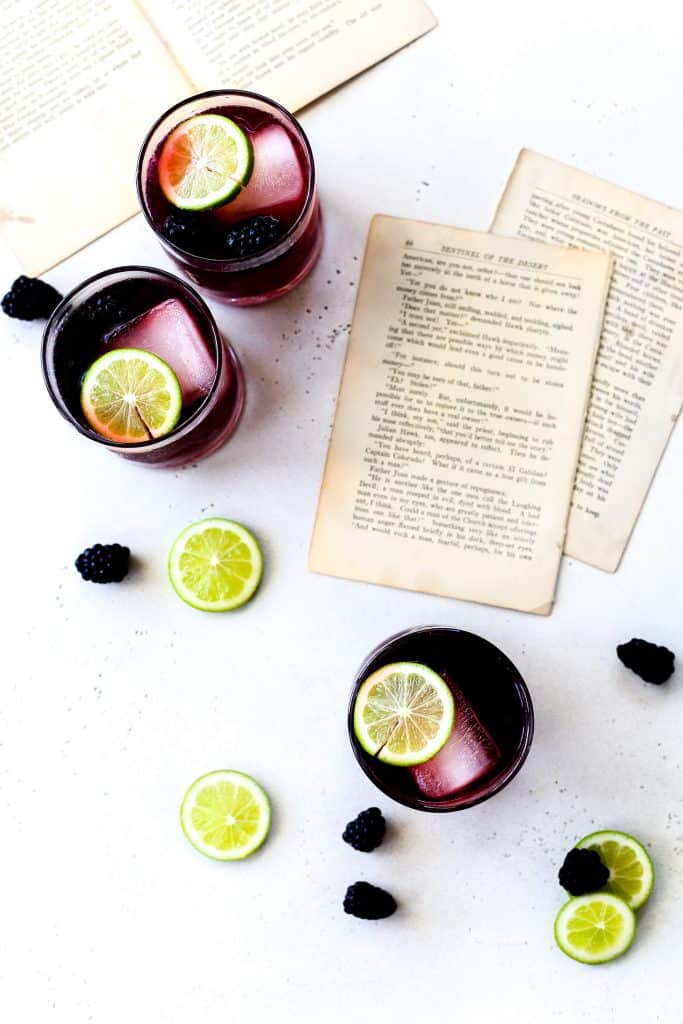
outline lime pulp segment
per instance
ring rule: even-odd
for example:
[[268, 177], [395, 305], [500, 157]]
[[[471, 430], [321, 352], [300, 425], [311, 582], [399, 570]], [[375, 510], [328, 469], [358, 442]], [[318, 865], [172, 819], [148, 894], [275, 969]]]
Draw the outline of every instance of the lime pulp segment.
[[157, 356], [145, 350], [130, 348], [109, 351], [97, 359], [86, 373], [81, 388], [81, 407], [88, 424], [103, 437], [121, 443], [133, 443], [165, 437], [177, 424], [182, 412], [182, 393], [177, 377], [169, 365]]
[[166, 198], [175, 206], [182, 209], [198, 211], [211, 209], [232, 199], [247, 183], [252, 173], [254, 156], [251, 142], [242, 129], [231, 119], [217, 114], [202, 114], [190, 118], [179, 125], [168, 137], [163, 145], [158, 168], [159, 183]]
[[370, 675], [359, 688], [354, 705], [354, 731], [359, 743], [366, 752], [388, 764], [406, 766], [420, 764], [432, 758], [445, 744], [453, 729], [455, 710], [453, 698], [449, 688], [442, 678], [432, 670], [418, 663], [401, 662], [384, 666]]
[[228, 519], [214, 517], [193, 523], [182, 531], [171, 548], [168, 567], [170, 580], [177, 593], [186, 603], [200, 610], [218, 612], [228, 611], [244, 605], [256, 592], [262, 577], [263, 562], [261, 550], [254, 536], [245, 526]]
[[608, 892], [623, 899], [634, 910], [642, 906], [650, 896], [654, 885], [654, 868], [651, 858], [640, 842], [628, 834], [614, 830], [602, 830], [586, 836], [577, 843], [578, 848], [595, 850], [610, 872], [610, 876], [602, 892]]
[[182, 802], [180, 814], [182, 828], [189, 841], [198, 851], [211, 858], [223, 861], [244, 859], [257, 850], [265, 840], [270, 829], [271, 811], [269, 798], [261, 786], [249, 776], [235, 770], [217, 770], [200, 777], [189, 788]]
[[555, 921], [555, 936], [557, 944], [566, 955], [584, 964], [598, 964], [612, 960], [626, 952], [634, 938], [636, 926], [635, 916], [631, 908], [622, 899], [609, 893], [601, 892], [569, 899], [560, 910]]

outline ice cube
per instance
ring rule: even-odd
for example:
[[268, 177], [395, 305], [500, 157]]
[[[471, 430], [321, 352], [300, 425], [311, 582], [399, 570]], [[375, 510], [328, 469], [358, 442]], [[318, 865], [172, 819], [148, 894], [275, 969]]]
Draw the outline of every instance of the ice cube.
[[291, 224], [300, 211], [306, 197], [307, 183], [293, 140], [286, 129], [276, 124], [269, 124], [255, 132], [252, 137], [254, 152], [254, 166], [252, 175], [247, 185], [235, 199], [216, 209], [215, 214], [227, 224], [235, 223], [256, 215], [271, 215]]
[[455, 722], [453, 732], [443, 748], [430, 760], [409, 770], [422, 794], [429, 799], [441, 799], [474, 783], [494, 768], [501, 756], [500, 748], [481, 722], [471, 705], [462, 692], [452, 681], [448, 680], [455, 701]]
[[206, 343], [192, 313], [180, 299], [170, 298], [153, 307], [147, 312], [109, 333], [104, 340], [108, 348], [139, 348], [153, 353], [165, 361], [174, 371], [179, 381], [185, 406], [192, 405], [207, 394], [213, 382], [216, 367], [215, 358]]

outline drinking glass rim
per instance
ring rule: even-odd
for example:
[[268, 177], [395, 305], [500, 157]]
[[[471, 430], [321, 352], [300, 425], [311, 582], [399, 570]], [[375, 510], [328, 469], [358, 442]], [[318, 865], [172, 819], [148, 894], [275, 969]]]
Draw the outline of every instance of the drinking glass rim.
[[[44, 330], [41, 345], [41, 366], [44, 382], [51, 398], [61, 415], [85, 437], [116, 451], [154, 451], [186, 435], [211, 399], [217, 387], [223, 364], [223, 349], [222, 340], [214, 317], [206, 303], [196, 290], [179, 277], [163, 269], [144, 265], [125, 265], [106, 269], [86, 278], [65, 295], [51, 315]], [[123, 444], [109, 439], [84, 426], [68, 409], [56, 386], [52, 383], [48, 369], [46, 354], [47, 344], [60, 313], [67, 304], [84, 289], [102, 279], [114, 275], [141, 272], [162, 278], [179, 286], [190, 295], [206, 318], [211, 330], [211, 337], [215, 347], [216, 366], [211, 386], [200, 404], [189, 417], [167, 434], [157, 439]]]
[[[493, 797], [517, 775], [527, 758], [534, 735], [534, 712], [530, 694], [525, 681], [517, 668], [504, 652], [493, 643], [478, 634], [455, 627], [433, 624], [407, 628], [391, 635], [375, 647], [363, 660], [354, 676], [348, 708], [347, 725], [350, 742], [356, 761], [370, 781], [390, 799], [407, 807], [425, 812], [447, 813], [472, 807]], [[366, 677], [367, 668], [380, 652], [395, 642], [408, 636], [433, 630], [443, 631], [468, 637], [490, 648], [505, 661], [512, 671], [512, 679], [523, 709], [524, 723], [519, 745], [514, 758], [505, 771], [495, 778], [495, 788], [450, 806], [447, 798], [439, 801], [401, 793], [389, 792], [381, 780], [369, 770], [373, 758], [367, 754], [367, 759], [361, 756], [361, 749], [354, 732], [353, 723], [355, 700], [358, 691]]]
[[[316, 180], [315, 164], [312, 149], [306, 133], [297, 118], [276, 100], [256, 92], [236, 89], [215, 89], [198, 93], [176, 102], [159, 116], [146, 135], [141, 146], [136, 167], [136, 188], [142, 214], [154, 233], [163, 240], [163, 245], [180, 257], [188, 257], [201, 268], [214, 271], [220, 268], [221, 272], [234, 272], [253, 269], [263, 265], [264, 261], [269, 262], [288, 250], [291, 237], [299, 229], [315, 198]], [[303, 143], [309, 166], [309, 180], [306, 198], [296, 219], [276, 244], [250, 257], [233, 259], [198, 255], [177, 245], [160, 233], [149, 211], [142, 179], [142, 166], [151, 138], [164, 120], [176, 111], [189, 104], [208, 99], [213, 97], [243, 97], [261, 102], [275, 108], [294, 126]]]

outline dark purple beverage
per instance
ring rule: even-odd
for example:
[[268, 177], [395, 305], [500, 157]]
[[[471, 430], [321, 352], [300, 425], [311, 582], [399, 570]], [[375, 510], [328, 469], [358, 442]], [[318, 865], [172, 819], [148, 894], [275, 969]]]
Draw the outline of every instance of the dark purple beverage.
[[[239, 306], [269, 301], [292, 290], [313, 268], [322, 247], [322, 228], [312, 152], [301, 126], [284, 108], [265, 98], [253, 93], [213, 91], [183, 101], [166, 112], [154, 126], [143, 144], [138, 165], [138, 191], [143, 213], [171, 258], [192, 281], [216, 298]], [[239, 193], [220, 205], [201, 211], [180, 209], [166, 197], [161, 180], [166, 161], [165, 144], [175, 131], [198, 115], [218, 115], [234, 121], [248, 139], [253, 152], [253, 170]]]
[[[104, 272], [88, 280], [64, 298], [51, 317], [44, 334], [42, 356], [44, 374], [49, 393], [61, 414], [83, 435], [129, 459], [157, 466], [176, 466], [205, 457], [222, 444], [235, 429], [244, 403], [244, 383], [241, 368], [234, 351], [221, 337], [209, 309], [193, 289], [171, 274], [148, 267], [124, 267]], [[120, 349], [145, 350], [162, 359], [175, 372], [182, 396], [182, 411], [177, 425], [165, 436], [133, 443], [123, 443], [97, 433], [86, 420], [80, 403], [83, 378], [95, 361], [107, 352]]]
[[[388, 639], [371, 653], [361, 666], [353, 685], [348, 718], [349, 735], [355, 756], [366, 775], [387, 795], [398, 802], [423, 811], [451, 811], [471, 806], [493, 796], [513, 778], [526, 759], [533, 736], [533, 710], [528, 690], [517, 669], [501, 651], [479, 636], [452, 628], [431, 626], [412, 629]], [[361, 685], [376, 670], [397, 662], [412, 662], [427, 666], [444, 679], [449, 686], [455, 702], [455, 723], [453, 732], [443, 748], [431, 760], [410, 768], [390, 766], [366, 752], [357, 741], [354, 731], [353, 717], [356, 696]]]

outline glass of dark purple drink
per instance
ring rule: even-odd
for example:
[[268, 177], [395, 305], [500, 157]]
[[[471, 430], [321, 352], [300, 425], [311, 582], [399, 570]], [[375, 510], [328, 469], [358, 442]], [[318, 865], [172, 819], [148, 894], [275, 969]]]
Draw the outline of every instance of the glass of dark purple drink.
[[[227, 440], [236, 427], [244, 402], [244, 378], [235, 352], [220, 335], [213, 316], [199, 295], [182, 280], [164, 271], [148, 267], [128, 266], [105, 271], [83, 282], [62, 300], [49, 320], [43, 337], [42, 358], [44, 377], [50, 396], [64, 418], [86, 437], [124, 457], [152, 466], [178, 466], [207, 456]], [[178, 381], [182, 397], [182, 410], [177, 424], [167, 435], [133, 443], [120, 443], [95, 431], [84, 416], [81, 397], [83, 380], [90, 367], [106, 353], [126, 349], [149, 352], [170, 366]]]
[[[322, 227], [311, 147], [297, 120], [276, 102], [256, 94], [242, 91], [210, 91], [182, 101], [162, 115], [144, 141], [138, 162], [137, 185], [142, 211], [167, 253], [195, 284], [219, 300], [237, 305], [250, 305], [268, 301], [288, 293], [311, 271], [321, 251]], [[251, 166], [228, 200], [204, 209], [180, 209], [170, 200], [164, 186], [170, 144], [191, 122], [217, 115], [236, 124], [251, 153]], [[211, 173], [211, 149], [207, 146], [205, 164]], [[194, 145], [190, 139], [186, 152]]]
[[[510, 782], [526, 759], [533, 738], [534, 718], [530, 694], [518, 670], [497, 647], [477, 635], [449, 627], [426, 626], [407, 630], [384, 641], [365, 659], [354, 680], [349, 707], [348, 726], [352, 749], [361, 768], [383, 793], [400, 803], [419, 810], [439, 812], [463, 809], [488, 799]], [[354, 712], [359, 688], [376, 671], [394, 663], [417, 663], [428, 667], [447, 683], [454, 700], [455, 714], [453, 730], [445, 745], [431, 760], [410, 767], [400, 767], [385, 763], [365, 750], [358, 741], [354, 728]]]

